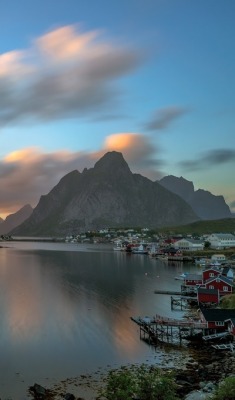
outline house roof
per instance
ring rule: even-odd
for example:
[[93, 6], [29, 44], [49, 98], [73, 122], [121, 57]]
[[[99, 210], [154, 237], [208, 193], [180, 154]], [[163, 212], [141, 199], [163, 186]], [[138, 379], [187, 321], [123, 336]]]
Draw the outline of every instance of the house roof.
[[218, 292], [218, 289], [211, 289], [199, 287], [198, 290], [198, 294], [209, 294], [214, 295], [216, 294], [217, 296]]
[[182, 242], [186, 241], [192, 244], [203, 244], [204, 246], [204, 240], [193, 239], [189, 238], [182, 238], [178, 240], [174, 243], [181, 242]]
[[203, 269], [203, 273], [208, 271], [212, 271], [210, 270], [217, 272], [221, 272], [221, 269], [219, 267], [213, 266], [208, 266], [204, 271]]
[[218, 276], [212, 277], [208, 279], [203, 283], [207, 284], [213, 282], [219, 279], [223, 282], [230, 285], [231, 286], [233, 286], [233, 283], [230, 281], [232, 280], [224, 276], [220, 275]]
[[226, 274], [231, 270], [233, 272], [230, 266], [224, 266], [222, 272], [222, 274]]
[[197, 274], [187, 274], [185, 278], [185, 280], [202, 280], [202, 275], [200, 274], [201, 275]]
[[212, 235], [212, 236], [217, 237], [219, 239], [228, 240], [230, 239], [235, 240], [235, 236], [233, 234], [227, 233], [215, 233], [213, 234]]
[[235, 309], [217, 309], [201, 308], [201, 312], [206, 320], [207, 321], [224, 321], [228, 319], [234, 319], [235, 317]]

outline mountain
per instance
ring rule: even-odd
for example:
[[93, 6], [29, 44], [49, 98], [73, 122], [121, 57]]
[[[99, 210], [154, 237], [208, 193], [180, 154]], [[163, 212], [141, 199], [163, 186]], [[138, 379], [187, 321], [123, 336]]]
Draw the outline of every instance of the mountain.
[[3, 220], [0, 216], [0, 224], [4, 222], [4, 218]]
[[33, 210], [33, 208], [28, 204], [27, 204], [15, 213], [8, 216], [6, 218], [0, 225], [0, 234], [7, 234], [23, 222], [32, 214]]
[[178, 195], [188, 203], [199, 217], [200, 219], [207, 220], [214, 220], [233, 217], [228, 205], [226, 203], [223, 196], [217, 196], [212, 194], [208, 191], [200, 189], [195, 191], [194, 188], [193, 182], [187, 180], [180, 176], [180, 178], [170, 175], [163, 178], [158, 182], [164, 187], [174, 193]]
[[33, 236], [45, 235], [58, 236], [100, 229], [106, 227], [145, 227], [153, 228], [171, 225], [187, 224], [199, 219], [190, 206], [177, 195], [169, 191], [159, 184], [137, 174], [132, 173], [122, 154], [118, 152], [108, 152], [90, 169], [86, 169], [81, 173], [75, 170], [63, 177], [60, 181], [47, 195], [41, 196], [40, 200], [29, 219], [14, 230], [10, 234]]

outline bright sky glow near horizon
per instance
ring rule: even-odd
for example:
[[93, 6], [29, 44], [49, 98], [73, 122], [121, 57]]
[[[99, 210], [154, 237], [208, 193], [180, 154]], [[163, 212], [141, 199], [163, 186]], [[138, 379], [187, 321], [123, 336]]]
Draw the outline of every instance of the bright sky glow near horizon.
[[66, 173], [76, 169], [82, 172], [84, 168], [91, 168], [102, 155], [111, 150], [121, 151], [132, 171], [156, 180], [167, 175], [181, 176], [193, 182], [196, 189], [205, 189], [216, 195], [223, 195], [231, 210], [235, 213], [235, 73], [235, 26], [234, 22], [235, 0], [85, 0], [43, 0], [39, 1], [21, 0], [1, 0], [0, 6], [0, 181], [2, 189], [0, 195], [0, 215], [3, 219], [26, 204], [37, 205], [41, 195], [48, 193]]

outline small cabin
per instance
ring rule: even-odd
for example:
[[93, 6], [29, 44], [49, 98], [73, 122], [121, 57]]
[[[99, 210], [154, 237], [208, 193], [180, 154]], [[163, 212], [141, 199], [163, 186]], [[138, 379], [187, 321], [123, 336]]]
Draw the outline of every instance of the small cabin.
[[211, 256], [211, 261], [212, 263], [217, 262], [221, 263], [226, 261], [226, 258], [224, 254], [215, 254]]

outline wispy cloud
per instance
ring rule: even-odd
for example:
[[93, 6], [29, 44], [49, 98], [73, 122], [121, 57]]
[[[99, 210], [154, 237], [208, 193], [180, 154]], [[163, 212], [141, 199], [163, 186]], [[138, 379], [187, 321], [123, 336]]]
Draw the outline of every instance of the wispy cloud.
[[147, 122], [146, 127], [149, 130], [153, 131], [166, 129], [173, 121], [182, 116], [190, 110], [187, 109], [182, 107], [176, 106], [170, 106], [168, 107], [156, 110], [150, 120]]
[[131, 168], [132, 172], [137, 172], [154, 180], [159, 179], [162, 175], [158, 172], [163, 162], [154, 155], [159, 153], [150, 142], [148, 137], [142, 135], [137, 133], [120, 133], [108, 136], [102, 148], [95, 152], [79, 152], [59, 151], [51, 153], [45, 153], [41, 150], [37, 148], [29, 148], [18, 150], [7, 155], [1, 162], [0, 186], [5, 189], [0, 192], [0, 214], [7, 214], [15, 212], [21, 207], [28, 203], [34, 207], [39, 202], [40, 196], [48, 193], [59, 181], [64, 175], [75, 169], [82, 172], [84, 168], [92, 168], [97, 160], [103, 156], [106, 152], [115, 150], [121, 152]]
[[143, 60], [143, 55], [135, 49], [117, 45], [101, 40], [101, 33], [97, 31], [82, 33], [76, 30], [74, 26], [66, 26], [50, 32], [35, 40], [30, 48], [20, 51], [13, 51], [0, 55], [0, 125], [19, 123], [23, 121], [29, 122], [37, 120], [42, 121], [59, 119], [69, 117], [80, 117], [88, 114], [94, 117], [98, 111], [102, 111], [105, 104], [105, 115], [120, 95], [120, 89], [117, 84], [118, 80], [136, 69]]
[[181, 167], [185, 170], [190, 171], [194, 171], [203, 169], [206, 167], [212, 166], [220, 164], [225, 164], [235, 160], [235, 150], [231, 149], [215, 149], [204, 153], [204, 154], [193, 160], [186, 160], [179, 163]]

